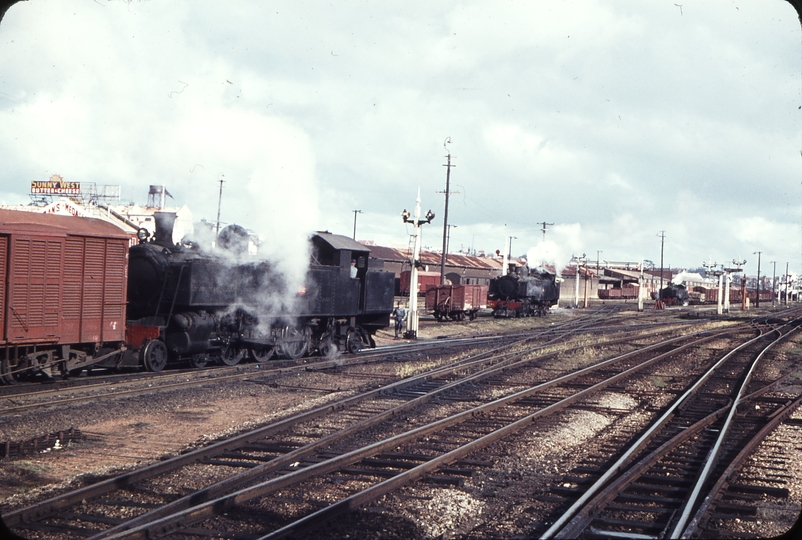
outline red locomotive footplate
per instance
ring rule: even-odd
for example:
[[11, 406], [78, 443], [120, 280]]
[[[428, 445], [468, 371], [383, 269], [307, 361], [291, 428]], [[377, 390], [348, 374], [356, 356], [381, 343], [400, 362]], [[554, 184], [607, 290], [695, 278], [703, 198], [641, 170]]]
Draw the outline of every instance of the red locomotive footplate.
[[134, 325], [126, 325], [126, 343], [131, 347], [138, 350], [146, 340], [158, 339], [160, 336], [160, 327], [156, 326]]

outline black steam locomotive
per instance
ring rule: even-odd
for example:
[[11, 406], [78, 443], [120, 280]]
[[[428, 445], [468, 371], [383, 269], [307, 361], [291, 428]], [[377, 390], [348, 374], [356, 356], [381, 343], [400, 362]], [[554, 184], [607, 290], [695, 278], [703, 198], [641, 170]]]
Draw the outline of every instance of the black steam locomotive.
[[[667, 305], [688, 306], [689, 302], [689, 293], [687, 289], [684, 285], [678, 285], [671, 283], [660, 291], [659, 298], [661, 300]], [[655, 292], [653, 295], [655, 300], [658, 300], [657, 295]]]
[[312, 263], [301, 291], [290, 291], [285, 278], [266, 261], [242, 261], [247, 239], [245, 231], [237, 226], [228, 226], [218, 237], [218, 250], [211, 253], [193, 245], [177, 245], [172, 242], [173, 213], [158, 213], [155, 239], [130, 248], [129, 257], [127, 343], [139, 352], [137, 361], [153, 372], [161, 370], [169, 360], [186, 360], [199, 368], [211, 360], [233, 366], [248, 355], [261, 362], [278, 355], [285, 358], [296, 358], [316, 352], [326, 356], [336, 351], [358, 352], [363, 346], [376, 346], [373, 336], [377, 330], [388, 326], [393, 305], [394, 274], [385, 271], [369, 258], [369, 249], [349, 238], [325, 232], [314, 234], [311, 240]]
[[547, 314], [550, 307], [558, 303], [560, 292], [560, 286], [555, 274], [542, 270], [531, 270], [526, 267], [512, 268], [509, 274], [490, 280], [488, 295], [488, 306], [492, 308], [494, 317], [506, 317], [541, 316]]

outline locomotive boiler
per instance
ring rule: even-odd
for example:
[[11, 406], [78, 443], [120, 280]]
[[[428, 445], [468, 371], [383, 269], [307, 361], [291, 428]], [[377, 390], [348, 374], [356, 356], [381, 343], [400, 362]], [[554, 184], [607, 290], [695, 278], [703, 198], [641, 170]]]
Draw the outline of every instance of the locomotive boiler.
[[488, 298], [488, 306], [492, 308], [494, 317], [504, 317], [541, 316], [547, 314], [551, 306], [556, 305], [559, 299], [560, 287], [555, 275], [545, 270], [532, 270], [525, 267], [511, 269], [509, 274], [491, 280], [489, 285]]

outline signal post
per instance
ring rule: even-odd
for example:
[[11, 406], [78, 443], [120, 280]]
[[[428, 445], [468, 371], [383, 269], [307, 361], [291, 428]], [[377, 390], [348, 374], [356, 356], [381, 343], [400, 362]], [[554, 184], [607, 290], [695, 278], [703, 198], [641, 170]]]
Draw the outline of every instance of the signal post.
[[418, 299], [418, 269], [421, 264], [419, 259], [420, 253], [420, 226], [430, 222], [436, 216], [431, 210], [427, 211], [425, 219], [420, 219], [420, 187], [418, 190], [414, 215], [410, 220], [410, 213], [405, 209], [401, 214], [404, 223], [412, 223], [414, 230], [414, 241], [413, 254], [411, 263], [410, 282], [410, 290], [409, 311], [407, 315], [407, 329], [404, 334], [404, 338], [409, 339], [417, 339], [417, 334], [419, 326], [419, 319], [417, 303]]

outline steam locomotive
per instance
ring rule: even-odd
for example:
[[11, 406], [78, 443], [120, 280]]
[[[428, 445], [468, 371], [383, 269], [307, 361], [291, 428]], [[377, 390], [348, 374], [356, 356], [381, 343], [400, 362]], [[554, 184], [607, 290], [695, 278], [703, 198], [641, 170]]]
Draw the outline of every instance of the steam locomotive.
[[247, 241], [244, 230], [234, 225], [222, 231], [217, 241], [220, 250], [205, 250], [196, 245], [172, 243], [173, 213], [156, 213], [156, 237], [148, 239], [147, 231], [140, 230], [140, 243], [129, 248], [130, 236], [111, 224], [94, 219], [0, 210], [0, 348], [0, 382], [10, 382], [30, 374], [65, 375], [90, 367], [141, 367], [158, 372], [170, 361], [187, 361], [198, 368], [213, 360], [232, 366], [248, 355], [263, 363], [276, 355], [292, 359], [317, 352], [326, 355], [339, 351], [358, 352], [363, 346], [376, 346], [373, 336], [377, 330], [389, 326], [393, 305], [394, 273], [384, 271], [377, 262], [369, 260], [369, 249], [345, 237], [321, 231], [311, 237], [311, 263], [300, 291], [290, 290], [286, 279], [269, 262], [245, 260], [243, 248]]
[[525, 267], [511, 268], [510, 273], [490, 281], [488, 295], [488, 306], [492, 308], [494, 317], [506, 317], [541, 316], [547, 314], [550, 307], [558, 303], [560, 292], [560, 285], [555, 275], [545, 270], [532, 270]]
[[160, 341], [151, 352], [146, 345], [141, 360], [145, 368], [158, 371], [167, 357], [186, 358], [192, 365], [203, 366], [212, 358], [224, 364], [235, 365], [248, 354], [261, 363], [277, 355], [294, 359], [313, 352], [328, 355], [336, 351], [358, 352], [363, 346], [376, 346], [373, 336], [377, 330], [388, 326], [393, 304], [394, 274], [382, 270], [375, 261], [369, 261], [369, 250], [351, 239], [321, 231], [312, 236], [312, 262], [300, 293], [290, 291], [283, 275], [275, 271], [270, 262], [239, 262], [247, 244], [247, 232], [235, 225], [221, 231], [218, 243], [225, 253], [207, 253], [193, 246], [172, 245], [172, 214], [157, 213], [157, 231], [155, 240], [132, 247], [129, 254], [128, 309], [129, 325], [139, 330], [131, 345], [139, 349], [144, 339]]
[[689, 306], [690, 296], [688, 290], [684, 285], [679, 285], [671, 283], [660, 291], [659, 294], [655, 293], [653, 295], [655, 300], [660, 299], [667, 305]]

